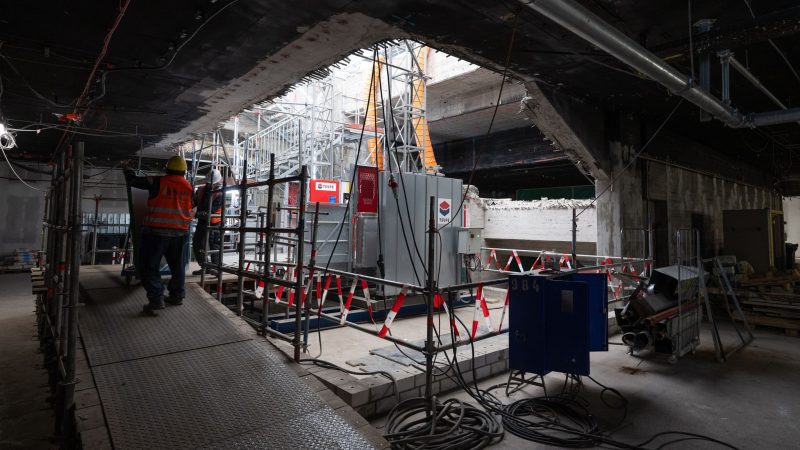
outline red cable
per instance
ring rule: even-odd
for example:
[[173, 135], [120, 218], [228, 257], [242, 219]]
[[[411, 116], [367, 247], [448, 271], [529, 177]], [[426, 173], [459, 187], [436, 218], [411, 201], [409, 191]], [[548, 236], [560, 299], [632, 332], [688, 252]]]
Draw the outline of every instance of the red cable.
[[[126, 0], [120, 9], [116, 19], [107, 34], [104, 40], [103, 46], [98, 56], [88, 77], [82, 92], [75, 102], [75, 107], [73, 110], [73, 114], [77, 113], [80, 104], [88, 93], [97, 70], [100, 64], [105, 57], [111, 40], [121, 21], [127, 9], [131, 2], [131, 0]], [[62, 135], [56, 148], [56, 153], [61, 147], [69, 131], [67, 128]]]

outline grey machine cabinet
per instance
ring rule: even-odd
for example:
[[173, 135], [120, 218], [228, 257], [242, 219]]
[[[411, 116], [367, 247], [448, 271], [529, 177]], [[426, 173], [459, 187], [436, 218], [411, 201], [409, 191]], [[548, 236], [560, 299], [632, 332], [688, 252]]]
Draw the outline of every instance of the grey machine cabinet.
[[[462, 180], [430, 175], [405, 173], [401, 175], [393, 174], [397, 182], [396, 197], [388, 182], [390, 173], [380, 171], [379, 178], [380, 192], [381, 236], [387, 279], [421, 285], [425, 284], [425, 271], [423, 267], [427, 258], [427, 240], [429, 200], [431, 196], [436, 197], [436, 223], [440, 231], [435, 245], [436, 259], [435, 273], [438, 277], [437, 282], [440, 288], [460, 283], [460, 258], [457, 249], [458, 233], [462, 226], [463, 215], [458, 209], [462, 196]], [[386, 295], [395, 295], [400, 289], [386, 287]]]

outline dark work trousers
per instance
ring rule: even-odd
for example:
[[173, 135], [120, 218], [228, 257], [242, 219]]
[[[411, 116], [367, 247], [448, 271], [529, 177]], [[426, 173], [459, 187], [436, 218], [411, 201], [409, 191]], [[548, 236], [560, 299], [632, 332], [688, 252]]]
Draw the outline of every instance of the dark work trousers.
[[219, 251], [221, 247], [221, 234], [219, 230], [213, 229], [209, 230], [206, 226], [201, 226], [196, 228], [193, 239], [192, 246], [195, 256], [198, 263], [207, 262], [204, 250], [204, 240], [207, 232], [208, 234], [209, 244], [208, 246], [211, 262], [214, 266], [218, 265], [220, 255]]
[[164, 287], [161, 281], [160, 264], [163, 256], [166, 260], [171, 273], [171, 278], [168, 284], [168, 288], [170, 297], [183, 299], [185, 295], [185, 272], [184, 247], [187, 236], [165, 236], [143, 233], [141, 237], [141, 243], [140, 247], [142, 267], [140, 271], [142, 279], [142, 284], [147, 292], [148, 300], [152, 303], [163, 303]]

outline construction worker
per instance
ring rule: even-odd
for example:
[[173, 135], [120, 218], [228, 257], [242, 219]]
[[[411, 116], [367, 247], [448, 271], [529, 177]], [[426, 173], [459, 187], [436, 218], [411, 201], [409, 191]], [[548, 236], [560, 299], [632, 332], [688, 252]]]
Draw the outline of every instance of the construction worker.
[[162, 257], [166, 259], [171, 273], [171, 278], [168, 284], [169, 296], [165, 301], [172, 305], [182, 305], [185, 294], [185, 246], [191, 224], [192, 196], [192, 185], [184, 178], [188, 166], [182, 156], [175, 156], [169, 159], [165, 167], [166, 175], [158, 177], [140, 177], [126, 167], [125, 174], [127, 183], [131, 186], [149, 191], [147, 211], [142, 223], [141, 240], [139, 247], [139, 270], [143, 285], [147, 293], [148, 303], [143, 307], [143, 311], [151, 315], [157, 315], [156, 311], [165, 308], [164, 289], [161, 280], [160, 265]]
[[[198, 189], [194, 197], [194, 203], [197, 209], [195, 215], [197, 222], [192, 244], [195, 257], [201, 265], [207, 262], [204, 246], [206, 235], [208, 236], [208, 248], [212, 265], [218, 265], [222, 245], [221, 232], [217, 228], [221, 222], [221, 216], [224, 197], [222, 193], [211, 193], [212, 189], [216, 189], [222, 184], [222, 176], [219, 170], [213, 169], [208, 175], [206, 184]], [[202, 269], [193, 272], [193, 276], [201, 274]], [[209, 195], [211, 195], [211, 203], [210, 208], [212, 212], [209, 215]]]

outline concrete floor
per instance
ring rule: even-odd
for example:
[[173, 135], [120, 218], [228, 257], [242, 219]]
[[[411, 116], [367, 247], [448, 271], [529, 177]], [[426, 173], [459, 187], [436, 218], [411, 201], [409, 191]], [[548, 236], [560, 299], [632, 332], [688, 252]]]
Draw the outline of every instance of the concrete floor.
[[[704, 434], [727, 442], [741, 449], [797, 448], [800, 438], [800, 339], [762, 330], [756, 331], [756, 341], [723, 364], [715, 362], [710, 334], [704, 330], [701, 345], [695, 354], [686, 356], [673, 365], [663, 355], [651, 354], [640, 357], [628, 355], [625, 347], [611, 344], [609, 352], [592, 354], [592, 376], [601, 383], [619, 390], [628, 402], [627, 416], [613, 435], [615, 439], [629, 443], [641, 443], [657, 432], [675, 430]], [[605, 407], [599, 399], [600, 388], [585, 377], [582, 394], [590, 403], [589, 409], [598, 419], [605, 430], [614, 429], [622, 418], [621, 411]], [[547, 448], [521, 439], [506, 432], [504, 440], [492, 448], [503, 449]], [[528, 397], [542, 396], [541, 387], [528, 387], [508, 398], [500, 388], [492, 392], [505, 403]], [[551, 374], [546, 377], [549, 395], [560, 392], [564, 379], [563, 375]], [[686, 440], [669, 448], [722, 448], [712, 443]], [[484, 389], [507, 381], [507, 374], [482, 381], [479, 386]], [[476, 404], [464, 391], [457, 391], [442, 397], [455, 398]], [[372, 420], [373, 426], [383, 433], [384, 416]], [[734, 343], [735, 336], [725, 331], [725, 342]], [[675, 437], [665, 437], [649, 447], [653, 448]], [[611, 342], [619, 342], [619, 336], [612, 336]]]
[[[700, 346], [694, 355], [687, 355], [674, 364], [661, 354], [628, 355], [626, 346], [610, 345], [609, 352], [592, 353], [592, 376], [600, 382], [621, 392], [629, 402], [627, 417], [613, 437], [629, 443], [643, 442], [657, 432], [675, 430], [705, 434], [728, 442], [740, 448], [797, 448], [800, 434], [800, 339], [769, 330], [756, 330], [756, 339], [750, 346], [733, 355], [729, 361], [723, 364], [715, 362], [711, 337], [704, 324]], [[346, 361], [367, 356], [369, 350], [391, 345], [386, 341], [349, 328], [322, 331], [323, 353], [322, 358], [346, 367]], [[612, 429], [622, 417], [620, 411], [605, 407], [599, 399], [600, 388], [585, 378], [583, 392], [591, 404], [590, 409], [606, 429]], [[424, 338], [424, 317], [397, 319], [392, 328], [395, 336], [412, 340]], [[493, 448], [506, 449], [540, 448], [507, 432], [505, 439]], [[493, 392], [504, 402], [542, 395], [540, 388], [528, 387], [507, 399], [500, 389]], [[563, 383], [563, 375], [551, 374], [546, 377], [550, 395], [559, 392]], [[680, 448], [720, 448], [706, 442], [686, 441], [669, 447]], [[736, 339], [728, 324], [722, 323], [721, 330], [726, 345], [735, 345]], [[478, 383], [483, 389], [506, 381], [507, 374]], [[463, 308], [457, 313], [468, 326], [472, 320], [472, 308]], [[495, 303], [491, 312], [494, 328], [499, 324], [501, 304]], [[317, 355], [319, 347], [316, 332], [309, 338], [311, 355]], [[465, 392], [455, 392], [444, 396], [475, 403]], [[386, 417], [379, 417], [371, 422], [381, 431]], [[620, 338], [617, 334], [609, 340], [618, 343]], [[468, 353], [470, 348], [464, 347], [458, 353]], [[671, 437], [658, 441], [653, 449]]]
[[[393, 346], [390, 342], [372, 335], [350, 328], [336, 328], [321, 331], [322, 339], [322, 359], [347, 368], [347, 361], [369, 356], [369, 350]], [[391, 328], [392, 334], [396, 338], [412, 341], [424, 339], [426, 334], [425, 321], [425, 316], [415, 316], [395, 320]], [[498, 330], [502, 313], [502, 303], [489, 301], [488, 305], [493, 329]], [[456, 314], [468, 328], [472, 325], [474, 310], [472, 306], [456, 308]], [[319, 338], [316, 330], [312, 329], [309, 335], [309, 354], [316, 357], [320, 352]], [[442, 312], [441, 320], [435, 319], [436, 326], [443, 333], [449, 333], [450, 328], [447, 322], [446, 315]], [[478, 335], [486, 332], [486, 324], [480, 315]], [[382, 322], [376, 325], [364, 324], [372, 327], [379, 332]], [[467, 348], [460, 348], [459, 355], [466, 354]], [[507, 313], [503, 321], [504, 326], [508, 326], [508, 318]], [[459, 328], [463, 334], [464, 329], [459, 324]]]
[[53, 411], [46, 399], [50, 394], [47, 382], [47, 374], [42, 365], [42, 355], [40, 354], [35, 321], [35, 298], [31, 293], [30, 273], [0, 275], [0, 448], [51, 449], [50, 439], [53, 432], [54, 422]]

